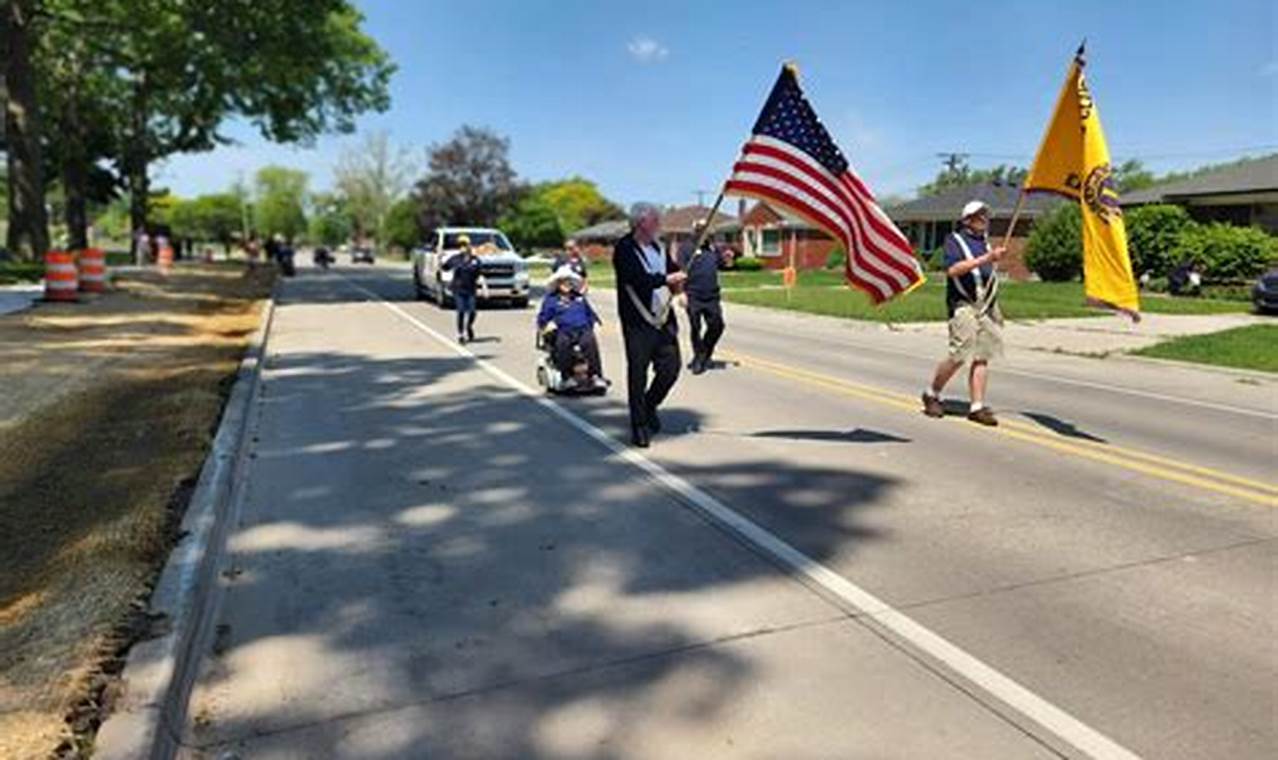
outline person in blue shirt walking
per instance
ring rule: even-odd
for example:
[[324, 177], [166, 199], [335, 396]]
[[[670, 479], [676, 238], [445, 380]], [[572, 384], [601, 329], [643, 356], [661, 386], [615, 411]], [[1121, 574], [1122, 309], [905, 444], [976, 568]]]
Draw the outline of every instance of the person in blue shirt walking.
[[456, 310], [457, 330], [459, 343], [464, 344], [475, 340], [474, 326], [476, 321], [478, 293], [481, 288], [487, 288], [483, 278], [481, 261], [471, 248], [470, 239], [466, 234], [458, 237], [459, 251], [443, 262], [443, 270], [452, 272], [450, 287]]
[[580, 291], [584, 280], [569, 266], [563, 266], [553, 274], [548, 284], [548, 291], [542, 302], [537, 319], [537, 326], [541, 331], [553, 330], [555, 334], [554, 355], [556, 365], [566, 375], [572, 375], [573, 346], [580, 346], [585, 356], [588, 367], [588, 377], [602, 378], [601, 359], [593, 327], [602, 322], [589, 302]]
[[994, 266], [1006, 252], [1003, 246], [990, 246], [987, 238], [990, 210], [984, 202], [975, 199], [965, 205], [958, 229], [946, 238], [944, 246], [944, 262], [946, 267], [949, 346], [948, 356], [939, 363], [930, 386], [922, 394], [924, 413], [932, 417], [943, 417], [945, 412], [940, 396], [945, 386], [964, 364], [970, 362], [969, 377], [970, 404], [968, 419], [983, 425], [996, 426], [998, 422], [992, 411], [984, 404], [989, 361], [1002, 355], [1001, 327], [1004, 321], [997, 302], [999, 281]]

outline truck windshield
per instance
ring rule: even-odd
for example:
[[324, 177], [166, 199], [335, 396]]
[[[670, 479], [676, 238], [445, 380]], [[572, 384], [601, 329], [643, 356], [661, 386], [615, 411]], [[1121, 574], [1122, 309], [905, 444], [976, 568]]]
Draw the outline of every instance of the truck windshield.
[[448, 250], [459, 248], [458, 239], [463, 233], [469, 237], [472, 249], [479, 253], [487, 251], [510, 251], [514, 249], [504, 235], [499, 232], [475, 232], [459, 233], [445, 233], [443, 249]]

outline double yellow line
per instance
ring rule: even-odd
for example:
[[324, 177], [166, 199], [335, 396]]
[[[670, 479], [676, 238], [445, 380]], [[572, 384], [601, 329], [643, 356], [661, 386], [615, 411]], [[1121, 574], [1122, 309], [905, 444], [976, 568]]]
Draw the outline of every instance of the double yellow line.
[[[1278, 507], [1278, 485], [1264, 482], [1156, 454], [1107, 443], [1078, 439], [1068, 441], [1046, 434], [1040, 429], [1018, 420], [1003, 418], [999, 427], [969, 426], [971, 430], [1002, 436], [1067, 454], [1155, 477], [1238, 498], [1271, 507]], [[916, 398], [877, 387], [861, 384], [735, 352], [720, 350], [721, 356], [737, 362], [742, 366], [847, 396], [916, 414], [920, 413], [921, 402]]]

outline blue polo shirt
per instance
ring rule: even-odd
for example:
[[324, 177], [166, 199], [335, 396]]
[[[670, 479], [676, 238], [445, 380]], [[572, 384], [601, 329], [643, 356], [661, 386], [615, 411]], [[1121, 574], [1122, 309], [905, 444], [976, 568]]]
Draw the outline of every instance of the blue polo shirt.
[[[947, 307], [949, 316], [953, 316], [958, 306], [965, 303], [975, 304], [978, 292], [976, 271], [978, 271], [987, 291], [997, 277], [992, 263], [987, 263], [968, 273], [956, 278], [951, 276], [947, 281]], [[984, 255], [989, 250], [986, 236], [976, 236], [964, 228], [947, 236], [944, 245], [944, 265], [947, 270], [952, 266], [968, 259], [955, 236], [960, 234], [974, 258]]]

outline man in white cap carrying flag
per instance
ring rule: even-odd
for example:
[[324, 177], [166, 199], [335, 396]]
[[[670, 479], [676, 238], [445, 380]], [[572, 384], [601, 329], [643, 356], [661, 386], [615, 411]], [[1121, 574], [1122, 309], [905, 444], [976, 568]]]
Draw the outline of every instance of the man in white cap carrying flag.
[[984, 202], [975, 199], [964, 206], [958, 229], [947, 237], [944, 244], [944, 260], [947, 276], [947, 297], [949, 344], [948, 356], [938, 364], [932, 383], [922, 394], [924, 413], [932, 417], [943, 417], [945, 412], [940, 396], [946, 384], [963, 365], [970, 362], [969, 377], [970, 403], [968, 419], [983, 425], [996, 426], [998, 421], [985, 402], [989, 360], [1002, 356], [1001, 328], [1003, 320], [997, 301], [998, 281], [995, 266], [1005, 252], [1004, 246], [990, 246], [987, 238], [990, 210]]

